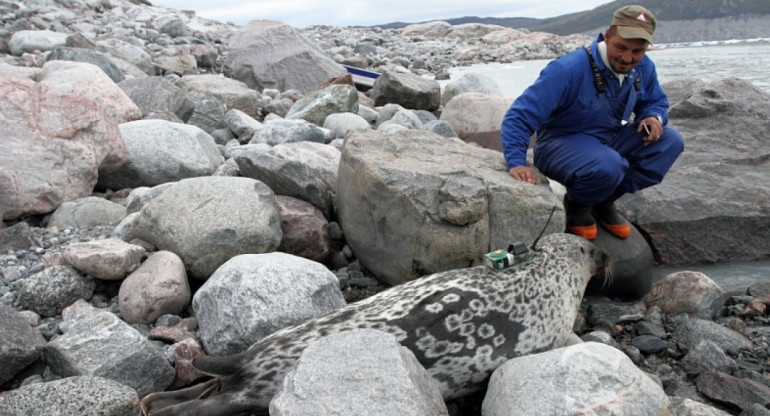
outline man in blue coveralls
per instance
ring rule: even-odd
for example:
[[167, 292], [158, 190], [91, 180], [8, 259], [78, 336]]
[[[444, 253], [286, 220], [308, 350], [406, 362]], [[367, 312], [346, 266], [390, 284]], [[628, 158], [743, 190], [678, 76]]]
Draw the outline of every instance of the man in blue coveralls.
[[621, 195], [659, 184], [685, 146], [680, 133], [667, 125], [668, 99], [659, 84], [654, 64], [646, 54], [656, 26], [656, 17], [642, 6], [625, 6], [615, 12], [610, 27], [588, 47], [576, 50], [549, 63], [542, 71], [538, 79], [517, 98], [505, 115], [501, 129], [501, 140], [510, 175], [521, 181], [536, 183], [534, 171], [526, 165], [526, 153], [532, 133], [537, 132], [537, 141], [534, 150], [534, 165], [542, 173], [567, 187], [564, 202], [568, 231], [588, 239], [597, 238], [597, 221], [611, 233], [620, 238], [629, 237], [631, 226], [615, 209], [614, 203]]

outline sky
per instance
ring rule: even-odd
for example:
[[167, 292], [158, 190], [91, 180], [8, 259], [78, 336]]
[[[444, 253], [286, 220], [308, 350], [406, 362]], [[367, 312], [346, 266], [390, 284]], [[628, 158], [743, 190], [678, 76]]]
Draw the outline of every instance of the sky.
[[612, 0], [472, 0], [335, 0], [154, 0], [149, 0], [153, 5], [178, 10], [194, 10], [198, 16], [216, 20], [223, 23], [232, 22], [238, 25], [243, 25], [252, 20], [260, 19], [281, 21], [295, 28], [304, 28], [311, 25], [350, 26], [370, 26], [395, 22], [405, 22], [412, 23], [469, 16], [490, 17], [517, 17], [546, 18], [593, 9]]

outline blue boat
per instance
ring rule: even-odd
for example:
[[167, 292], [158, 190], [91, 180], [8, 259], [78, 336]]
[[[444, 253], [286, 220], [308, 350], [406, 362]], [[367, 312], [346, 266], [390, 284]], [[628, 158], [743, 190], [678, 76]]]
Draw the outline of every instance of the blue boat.
[[349, 74], [350, 73], [352, 75], [353, 81], [356, 86], [359, 90], [365, 91], [372, 88], [376, 79], [381, 75], [376, 72], [356, 67], [351, 66], [343, 65]]

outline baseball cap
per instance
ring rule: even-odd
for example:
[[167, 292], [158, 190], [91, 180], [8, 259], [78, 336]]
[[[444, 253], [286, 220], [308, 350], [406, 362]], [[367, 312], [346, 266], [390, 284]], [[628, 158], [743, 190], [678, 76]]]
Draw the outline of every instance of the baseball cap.
[[615, 12], [613, 16], [612, 25], [617, 26], [619, 35], [625, 39], [642, 39], [652, 44], [653, 40], [652, 36], [656, 26], [656, 17], [648, 10], [642, 6], [634, 5], [622, 7]]

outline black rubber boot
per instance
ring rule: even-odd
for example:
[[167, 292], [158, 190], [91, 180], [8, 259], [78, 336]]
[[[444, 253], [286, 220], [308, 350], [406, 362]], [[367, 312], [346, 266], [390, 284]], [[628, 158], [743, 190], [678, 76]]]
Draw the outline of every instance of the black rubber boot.
[[566, 215], [567, 225], [567, 231], [573, 234], [580, 236], [589, 240], [595, 239], [597, 235], [597, 229], [596, 222], [591, 214], [592, 206], [580, 204], [572, 200], [566, 193], [563, 202]]
[[617, 199], [621, 197], [624, 193], [617, 191], [606, 200], [594, 205], [594, 215], [596, 216], [603, 227], [612, 234], [623, 239], [631, 235], [631, 229], [630, 225], [626, 219], [618, 213], [614, 204]]

